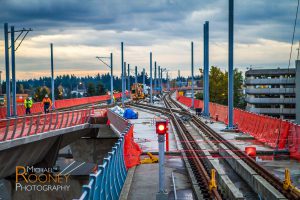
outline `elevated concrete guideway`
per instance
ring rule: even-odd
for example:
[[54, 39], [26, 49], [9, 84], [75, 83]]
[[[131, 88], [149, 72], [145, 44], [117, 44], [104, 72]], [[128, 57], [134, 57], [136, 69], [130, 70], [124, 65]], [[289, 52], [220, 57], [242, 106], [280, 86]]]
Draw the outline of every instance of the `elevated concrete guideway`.
[[59, 150], [84, 136], [101, 137], [109, 138], [110, 137], [114, 138], [119, 136], [110, 133], [112, 133], [105, 124], [106, 120], [97, 120], [97, 116], [103, 116], [102, 110], [95, 115], [95, 110], [80, 110], [76, 111], [70, 111], [53, 114], [34, 116], [30, 116], [23, 118], [19, 121], [16, 119], [6, 120], [6, 126], [3, 127], [3, 119], [2, 122], [2, 130], [6, 131], [1, 132], [2, 140], [0, 143], [0, 163], [5, 163], [5, 165], [0, 165], [0, 178], [3, 178], [13, 174], [16, 166], [24, 166], [51, 167], [55, 164]]

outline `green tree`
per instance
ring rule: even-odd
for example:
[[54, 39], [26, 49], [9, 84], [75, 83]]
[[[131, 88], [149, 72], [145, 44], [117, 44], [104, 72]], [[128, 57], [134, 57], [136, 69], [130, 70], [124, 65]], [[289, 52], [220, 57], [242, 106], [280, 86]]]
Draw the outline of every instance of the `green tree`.
[[227, 83], [228, 77], [227, 79], [226, 73], [222, 72], [220, 68], [213, 66], [212, 66], [210, 70], [209, 84], [210, 100], [212, 102], [223, 104], [227, 104]]
[[90, 82], [91, 83], [88, 83], [87, 91], [87, 95], [90, 96], [95, 96], [96, 92], [95, 86], [94, 83]]
[[238, 71], [238, 69], [234, 69], [234, 106], [240, 108], [244, 109], [246, 107], [246, 103], [244, 95], [242, 91], [243, 81], [244, 78], [241, 71]]
[[34, 94], [35, 101], [43, 101], [41, 100], [45, 97], [46, 93], [48, 96], [50, 93], [50, 89], [48, 87], [44, 86], [42, 87], [37, 87]]
[[97, 83], [96, 90], [96, 95], [104, 95], [105, 93], [105, 89], [102, 83], [98, 82], [100, 83]]
[[203, 93], [199, 92], [195, 94], [195, 98], [201, 100], [203, 100]]
[[64, 90], [65, 89], [61, 86], [63, 85], [58, 85], [60, 86], [56, 87], [54, 92], [55, 94], [55, 99], [61, 100], [62, 99], [63, 99], [64, 92], [63, 94]]
[[[210, 102], [213, 102], [225, 105], [229, 104], [228, 103], [228, 73], [227, 71], [223, 72], [220, 68], [213, 66], [210, 68], [209, 81]], [[235, 68], [234, 73], [234, 106], [237, 107], [241, 108], [245, 108], [245, 105], [244, 96], [242, 93], [243, 77], [242, 72]], [[197, 100], [198, 99], [203, 99], [203, 94], [196, 95]]]

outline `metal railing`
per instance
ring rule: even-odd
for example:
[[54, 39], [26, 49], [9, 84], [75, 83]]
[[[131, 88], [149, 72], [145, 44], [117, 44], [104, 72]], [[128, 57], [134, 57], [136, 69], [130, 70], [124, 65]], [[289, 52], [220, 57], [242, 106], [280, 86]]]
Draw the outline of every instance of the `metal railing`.
[[291, 84], [295, 84], [295, 78], [277, 78], [267, 79], [269, 78], [258, 79], [246, 78], [245, 80], [245, 84], [248, 85], [269, 85], [273, 84], [271, 85], [280, 84], [284, 85]]
[[99, 165], [96, 173], [90, 175], [89, 181], [88, 185], [83, 185], [83, 192], [79, 200], [97, 200], [108, 199], [115, 200], [119, 199], [120, 194], [122, 189], [127, 175], [127, 171], [124, 160], [124, 136], [129, 130], [132, 125], [130, 123], [126, 130], [122, 134], [118, 140], [112, 148], [112, 151], [108, 153], [108, 156], [104, 158], [103, 165]]
[[2, 142], [19, 138], [27, 137], [29, 136], [60, 129], [82, 124], [87, 123], [92, 110], [90, 109], [84, 109], [80, 110], [76, 110], [60, 112], [54, 112], [46, 114], [42, 114], [25, 116], [7, 119], [0, 119], [0, 142]]

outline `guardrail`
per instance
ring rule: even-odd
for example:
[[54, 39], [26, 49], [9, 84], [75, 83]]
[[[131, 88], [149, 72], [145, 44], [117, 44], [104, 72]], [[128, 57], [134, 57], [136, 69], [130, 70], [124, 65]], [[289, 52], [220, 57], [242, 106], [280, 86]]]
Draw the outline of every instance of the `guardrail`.
[[108, 153], [108, 156], [104, 158], [103, 165], [99, 165], [96, 173], [90, 175], [89, 181], [88, 185], [83, 185], [83, 192], [79, 200], [95, 200], [110, 199], [115, 200], [119, 199], [120, 194], [127, 175], [127, 171], [124, 158], [124, 150], [125, 136], [130, 130], [132, 125], [128, 124], [127, 128], [125, 130], [121, 135], [116, 144], [112, 147], [112, 151]]
[[[253, 136], [259, 141], [270, 146], [270, 147], [278, 149], [288, 149], [290, 153], [290, 156], [299, 160], [300, 160], [300, 124], [294, 124], [288, 121], [264, 115], [250, 112], [236, 108], [234, 108], [234, 123], [240, 131], [244, 132]], [[214, 103], [209, 104], [210, 113], [210, 117], [218, 121], [223, 121], [226, 125], [228, 122], [228, 110], [227, 106], [222, 105]], [[180, 96], [177, 92], [177, 100], [183, 104], [189, 107], [191, 106], [191, 98]], [[203, 101], [199, 100], [195, 100], [195, 108], [203, 108]]]
[[69, 127], [86, 123], [88, 123], [89, 117], [93, 109], [83, 109], [81, 110], [76, 110], [60, 112], [54, 112], [46, 114], [42, 114], [26, 116], [19, 117], [7, 119], [0, 119], [0, 142], [16, 139], [51, 131], [55, 130]]
[[[73, 107], [82, 105], [86, 104], [90, 104], [110, 100], [110, 95], [101, 95], [103, 96], [98, 96], [79, 98], [70, 99], [56, 100], [55, 103], [55, 108], [58, 109]], [[31, 109], [31, 113], [40, 113], [44, 111], [44, 110], [43, 106], [41, 102], [37, 102], [33, 104]], [[17, 106], [17, 112], [18, 116], [26, 115], [25, 114], [25, 108], [23, 104], [21, 104]], [[0, 107], [0, 119], [2, 119], [6, 118], [6, 107]], [[117, 99], [121, 98], [121, 93], [115, 93], [114, 96]], [[131, 94], [128, 91], [126, 94], [127, 96]]]

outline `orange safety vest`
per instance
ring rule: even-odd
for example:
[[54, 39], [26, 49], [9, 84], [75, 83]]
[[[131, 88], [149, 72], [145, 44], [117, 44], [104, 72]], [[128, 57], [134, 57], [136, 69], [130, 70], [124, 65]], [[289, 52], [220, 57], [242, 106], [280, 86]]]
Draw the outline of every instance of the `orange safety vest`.
[[48, 98], [43, 98], [42, 102], [44, 106], [45, 105], [49, 105], [50, 108], [52, 104], [51, 98], [50, 100], [49, 96]]

